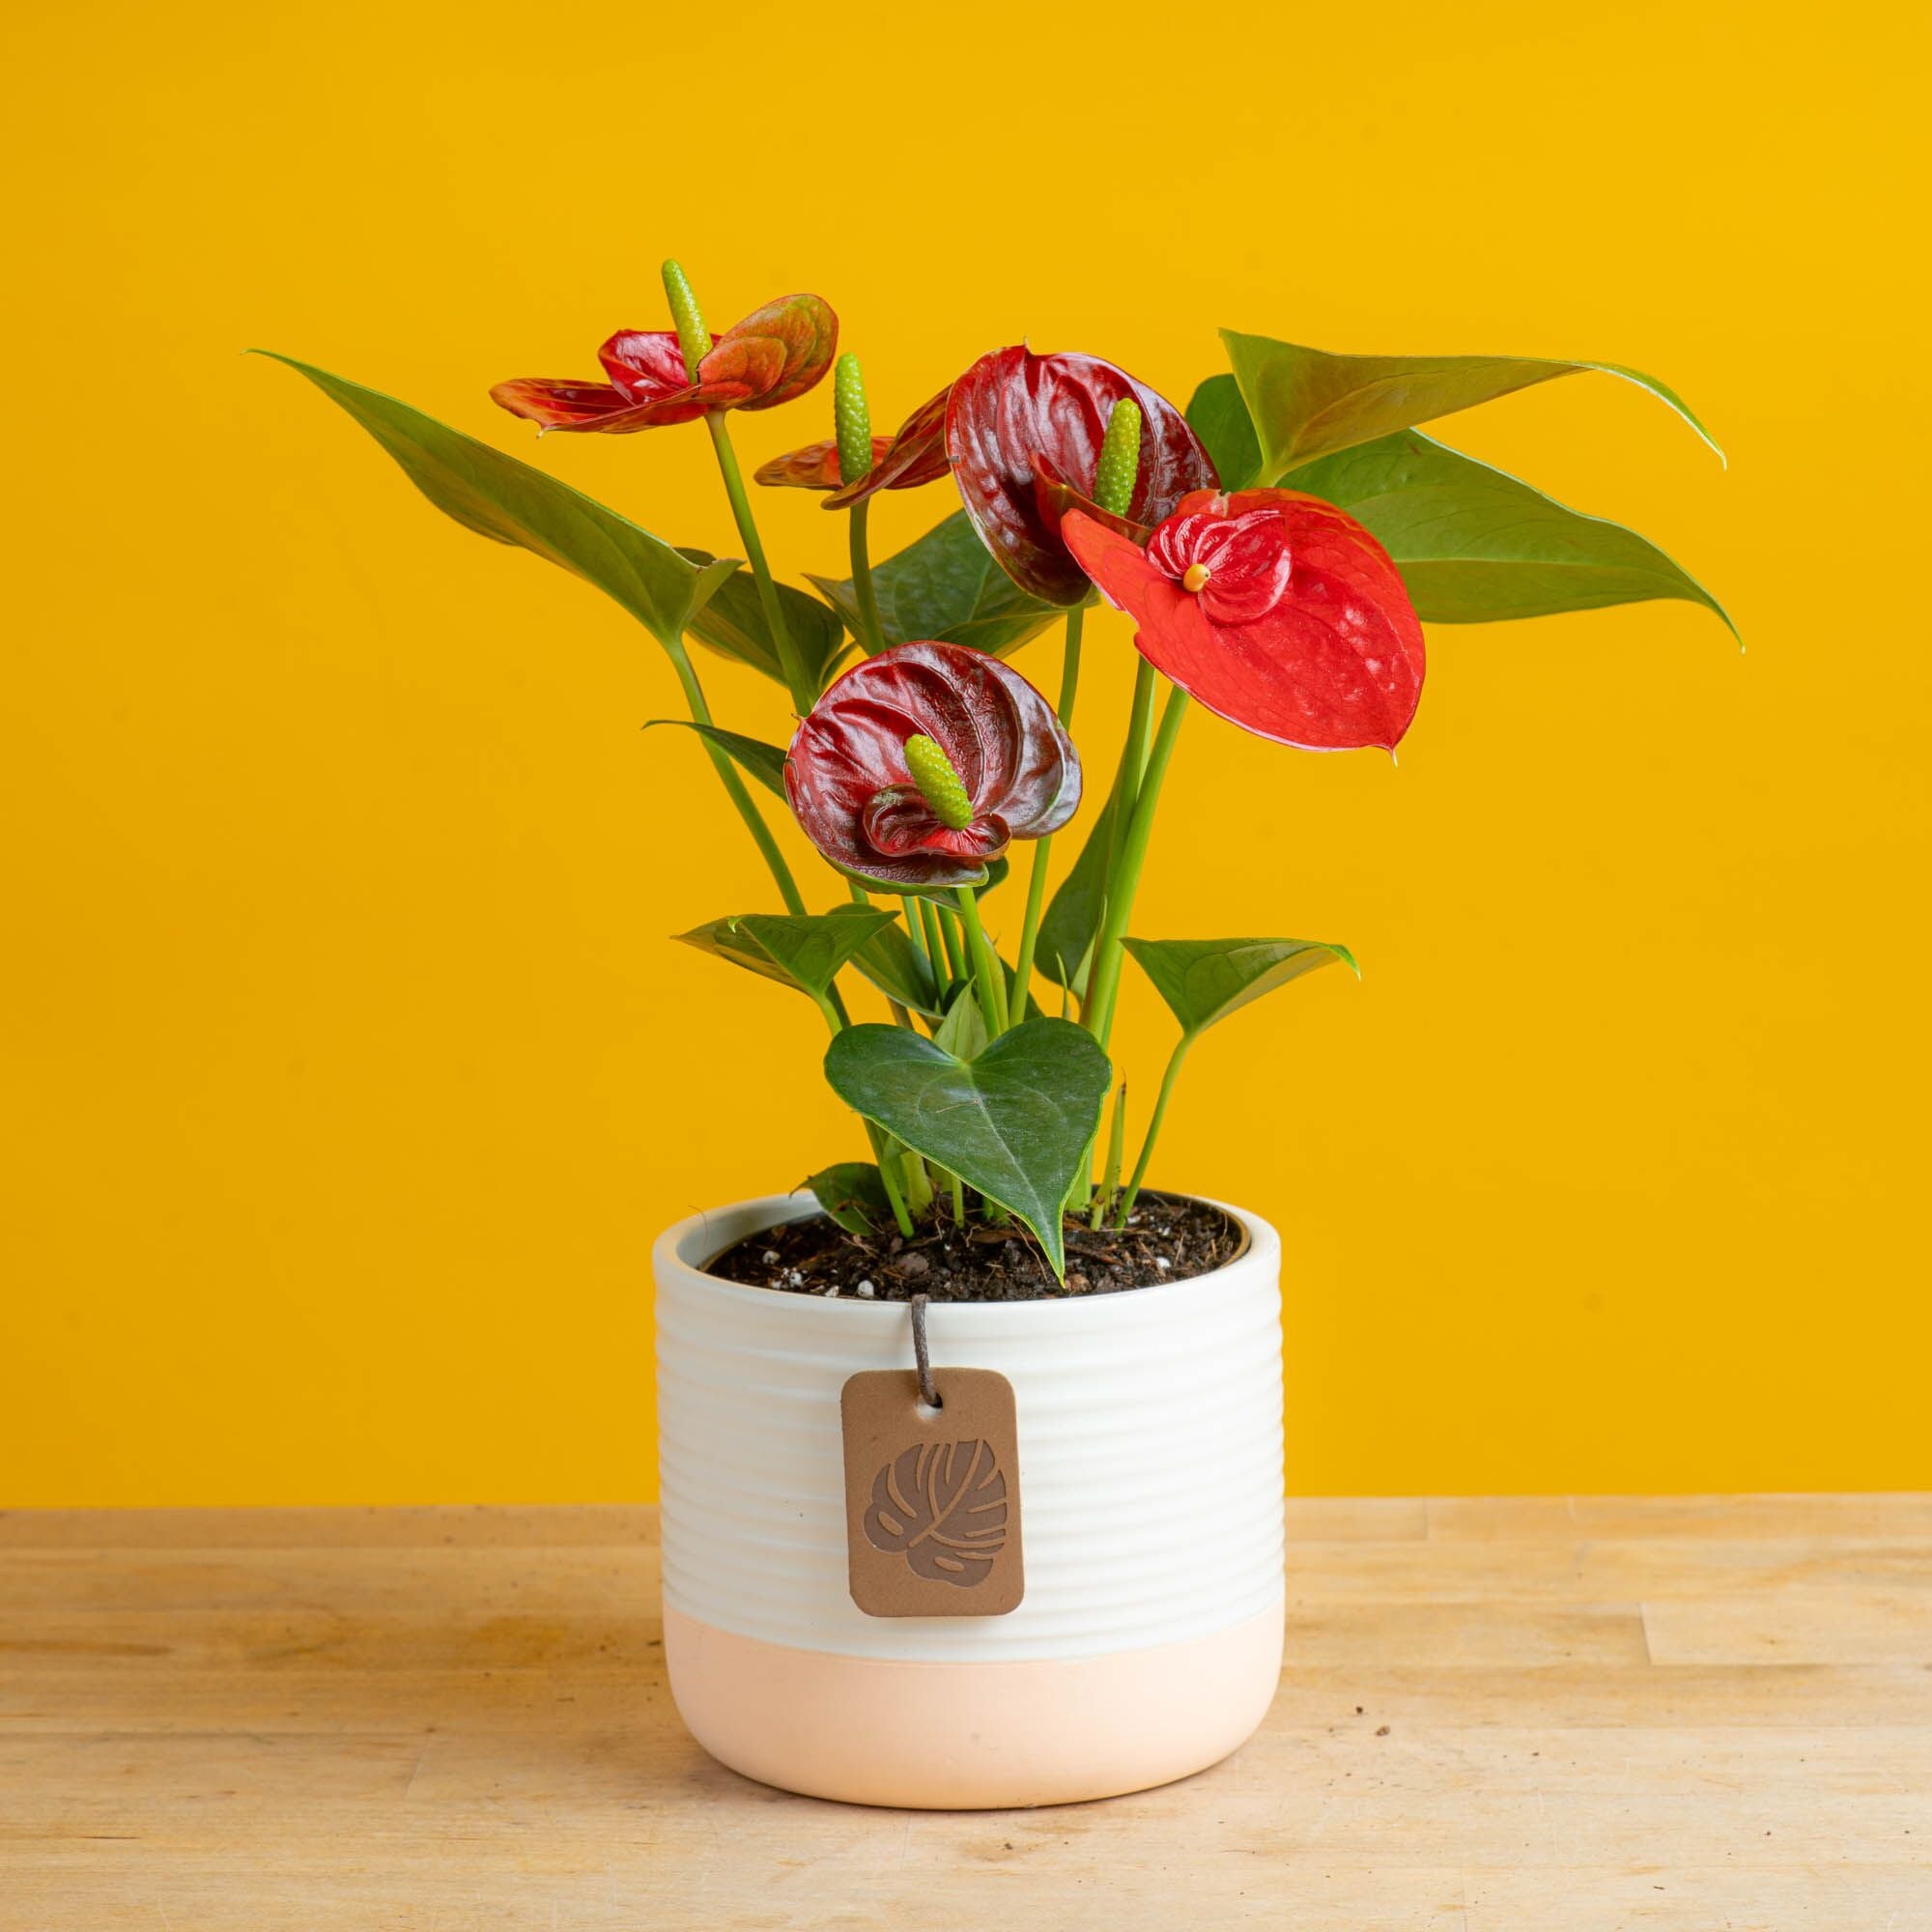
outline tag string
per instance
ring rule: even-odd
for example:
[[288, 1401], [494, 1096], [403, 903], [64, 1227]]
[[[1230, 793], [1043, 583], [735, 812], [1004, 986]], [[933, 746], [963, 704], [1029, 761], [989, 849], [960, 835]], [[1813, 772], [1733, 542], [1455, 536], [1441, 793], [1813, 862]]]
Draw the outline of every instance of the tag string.
[[928, 1297], [923, 1293], [911, 1297], [910, 1307], [918, 1380], [922, 1402], [929, 1408], [940, 1409], [943, 1406], [931, 1373], [926, 1324]]

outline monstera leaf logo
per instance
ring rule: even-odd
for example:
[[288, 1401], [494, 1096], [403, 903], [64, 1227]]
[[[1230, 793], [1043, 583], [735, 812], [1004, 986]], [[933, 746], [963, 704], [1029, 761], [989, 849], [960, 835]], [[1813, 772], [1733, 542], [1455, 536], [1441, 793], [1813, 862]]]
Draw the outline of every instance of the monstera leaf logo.
[[913, 1572], [920, 1577], [968, 1589], [985, 1580], [1006, 1544], [1008, 1525], [1008, 1484], [990, 1445], [981, 1439], [915, 1444], [878, 1471], [863, 1524], [867, 1539], [879, 1551], [902, 1553]]

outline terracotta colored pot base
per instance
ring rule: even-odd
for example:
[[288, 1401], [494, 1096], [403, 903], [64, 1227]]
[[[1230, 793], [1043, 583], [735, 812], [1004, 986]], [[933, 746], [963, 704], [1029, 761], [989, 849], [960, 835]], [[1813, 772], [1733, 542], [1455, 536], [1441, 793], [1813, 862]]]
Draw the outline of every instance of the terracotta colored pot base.
[[1203, 1770], [1236, 1749], [1257, 1728], [1274, 1696], [1282, 1655], [1283, 1608], [1279, 1602], [1264, 1614], [1203, 1637], [1090, 1659], [941, 1662], [859, 1658], [782, 1646], [720, 1631], [666, 1606], [665, 1642], [673, 1696], [686, 1724], [708, 1752], [745, 1776], [798, 1793], [853, 1803], [914, 1808], [1009, 1808], [1093, 1800], [1159, 1785]]

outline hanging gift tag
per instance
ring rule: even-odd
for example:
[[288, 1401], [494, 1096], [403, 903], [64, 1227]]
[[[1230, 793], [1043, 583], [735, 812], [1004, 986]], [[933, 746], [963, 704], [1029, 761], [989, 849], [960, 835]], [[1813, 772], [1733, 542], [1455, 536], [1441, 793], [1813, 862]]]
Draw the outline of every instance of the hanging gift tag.
[[842, 1387], [842, 1410], [850, 1592], [860, 1610], [876, 1617], [994, 1616], [1009, 1613], [1020, 1604], [1024, 1589], [1015, 1404], [1010, 1382], [994, 1371], [944, 1367], [925, 1372], [926, 1390], [939, 1398], [935, 1408], [923, 1398], [921, 1371], [873, 1371], [853, 1375]]

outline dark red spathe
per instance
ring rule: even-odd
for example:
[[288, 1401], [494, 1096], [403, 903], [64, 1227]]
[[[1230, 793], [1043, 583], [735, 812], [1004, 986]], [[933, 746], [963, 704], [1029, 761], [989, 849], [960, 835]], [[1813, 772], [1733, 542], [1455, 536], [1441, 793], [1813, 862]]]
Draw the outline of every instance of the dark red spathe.
[[1146, 530], [1170, 516], [1185, 494], [1214, 486], [1215, 469], [1180, 412], [1164, 398], [1113, 364], [1079, 354], [1036, 355], [1022, 344], [985, 355], [952, 385], [946, 411], [946, 449], [963, 501], [985, 546], [1023, 590], [1047, 602], [1070, 607], [1088, 594], [1088, 579], [1060, 537], [1061, 517], [1070, 508], [1096, 509], [1091, 500], [1101, 443], [1115, 404], [1131, 396], [1143, 415], [1139, 472], [1124, 522]]
[[[1002, 662], [963, 646], [915, 640], [863, 661], [829, 688], [794, 735], [784, 766], [787, 795], [801, 826], [826, 859], [853, 875], [896, 887], [974, 884], [1011, 839], [1044, 837], [1066, 823], [1078, 807], [1081, 785], [1079, 758], [1046, 698]], [[941, 823], [920, 791], [905, 757], [904, 743], [917, 735], [933, 739], [951, 759], [974, 810], [970, 823], [956, 831]]]

